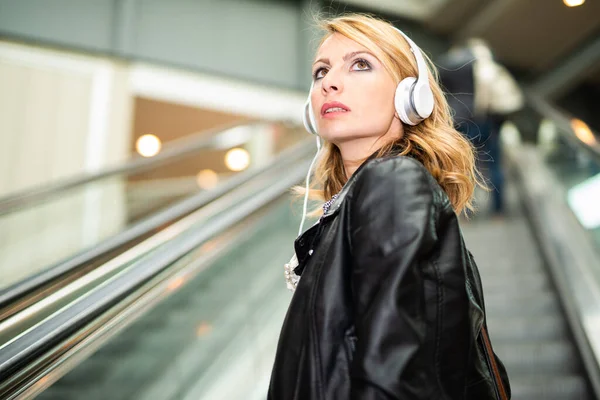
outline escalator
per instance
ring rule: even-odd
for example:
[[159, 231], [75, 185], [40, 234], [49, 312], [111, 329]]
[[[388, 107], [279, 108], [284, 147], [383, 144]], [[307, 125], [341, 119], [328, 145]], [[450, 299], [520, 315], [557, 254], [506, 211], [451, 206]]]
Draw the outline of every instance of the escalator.
[[[246, 171], [229, 177], [213, 189], [190, 194], [185, 199], [174, 199], [172, 203], [95, 246], [39, 271], [37, 267], [29, 278], [0, 292], [4, 307], [0, 327], [2, 342], [0, 346], [0, 398], [28, 398], [38, 394], [78, 361], [84, 359], [103, 343], [106, 336], [115, 334], [172, 292], [187, 285], [187, 281], [204, 269], [216, 272], [211, 264], [215, 258], [234, 250], [239, 245], [243, 249], [247, 240], [268, 228], [276, 243], [286, 237], [283, 232], [273, 233], [267, 215], [283, 204], [289, 215], [289, 188], [302, 180], [315, 149], [312, 141], [294, 134], [298, 127], [289, 127], [282, 144], [274, 143], [276, 153]], [[250, 318], [238, 309], [230, 316], [220, 312], [229, 305], [222, 302], [232, 296], [221, 284], [214, 284], [217, 291], [193, 301], [208, 302], [206, 312], [219, 313], [219, 320], [227, 321], [227, 327], [236, 326], [232, 332], [241, 328], [239, 317]], [[250, 276], [254, 276], [256, 267], [246, 252], [238, 256], [237, 268], [245, 265]], [[245, 275], [232, 280], [233, 283], [253, 283], [249, 288], [270, 288], [270, 281], [252, 281]], [[286, 257], [290, 256], [294, 234], [298, 221], [296, 213], [294, 229], [287, 229]], [[233, 287], [242, 305], [253, 292], [246, 292]], [[273, 251], [273, 260], [281, 260], [281, 251]], [[281, 264], [275, 274], [282, 284]], [[281, 130], [266, 129], [267, 134], [276, 133], [280, 137]], [[83, 183], [74, 187], [90, 185], [90, 179], [83, 179]], [[91, 181], [106, 179], [106, 173]], [[215, 321], [211, 321], [211, 331], [215, 326]]]
[[462, 227], [466, 242], [471, 247], [479, 267], [484, 289], [490, 335], [496, 352], [504, 363], [509, 374], [514, 399], [574, 400], [593, 399], [583, 366], [559, 300], [559, 296], [554, 287], [518, 200], [515, 186], [509, 188], [508, 216], [498, 221], [475, 221], [464, 223]]
[[[543, 100], [529, 93], [530, 112], [547, 127], [551, 124], [556, 134], [554, 143], [546, 143], [542, 146], [518, 142], [505, 146], [508, 182], [506, 193], [507, 215], [501, 219], [474, 220], [461, 224], [465, 239], [475, 256], [482, 276], [490, 335], [496, 351], [505, 364], [511, 380], [512, 397], [516, 399], [571, 400], [597, 399], [600, 394], [600, 380], [597, 341], [600, 337], [597, 323], [588, 323], [600, 316], [600, 297], [594, 296], [600, 287], [600, 260], [598, 228], [584, 229], [575, 209], [569, 201], [573, 188], [594, 177], [600, 170], [600, 152], [578, 138], [568, 118]], [[592, 204], [600, 200], [589, 193]]]
[[[0, 324], [0, 398], [81, 399], [265, 399], [278, 334], [290, 297], [284, 285], [282, 264], [289, 259], [300, 216], [299, 201], [295, 203], [288, 189], [304, 177], [314, 146], [299, 139], [261, 167], [236, 177], [213, 190], [176, 199], [137, 221], [142, 225], [164, 212], [164, 219], [125, 241], [121, 241], [88, 259], [80, 256], [77, 268], [53, 275], [51, 284], [32, 286], [6, 302], [5, 310], [20, 304], [13, 313], [6, 313]], [[467, 245], [475, 255], [482, 277], [491, 339], [510, 376], [514, 399], [594, 399], [600, 388], [593, 320], [600, 305], [587, 295], [600, 281], [587, 274], [584, 282], [564, 278], [572, 267], [597, 271], [599, 245], [592, 233], [583, 230], [561, 196], [543, 191], [576, 185], [590, 176], [579, 155], [574, 157], [562, 148], [560, 156], [545, 154], [525, 143], [507, 149], [509, 214], [502, 220], [474, 219], [461, 223]], [[58, 300], [49, 302], [46, 296], [84, 279], [87, 283]], [[108, 265], [115, 267], [100, 277], [90, 278]], [[571, 152], [580, 154], [582, 143], [569, 144]], [[19, 323], [8, 329], [5, 321], [20, 317]], [[588, 155], [590, 161], [600, 167], [600, 160]], [[40, 304], [44, 312], [29, 312]], [[543, 197], [548, 196], [547, 205], [540, 206]], [[560, 214], [559, 228], [553, 221]], [[542, 167], [546, 175], [535, 173]]]
[[[288, 197], [265, 212], [251, 228], [245, 228], [226, 253], [174, 295], [168, 298], [137, 321], [38, 397], [44, 399], [177, 399], [252, 398], [252, 392], [263, 388], [269, 376], [280, 324], [290, 297], [283, 280], [281, 260], [289, 258], [297, 222], [297, 218], [290, 218]], [[261, 398], [259, 391], [254, 395]]]
[[[83, 275], [96, 269], [135, 246], [198, 209], [203, 207], [255, 176], [266, 166], [280, 158], [298, 161], [313, 151], [311, 146], [293, 149], [305, 135], [300, 135], [298, 127], [282, 127], [277, 124], [257, 122], [243, 125], [231, 125], [183, 138], [164, 147], [163, 151], [151, 159], [139, 157], [97, 173], [80, 176], [0, 199], [0, 264], [2, 268], [0, 283], [0, 320], [4, 320], [64, 287]], [[240, 128], [248, 131], [243, 133], [266, 137], [272, 144], [273, 152], [257, 162], [254, 168], [227, 177], [214, 188], [205, 191], [192, 184], [185, 192], [171, 190], [166, 193], [144, 190], [144, 196], [129, 206], [131, 199], [139, 197], [140, 185], [152, 187], [152, 179], [145, 179], [190, 157], [201, 158], [209, 151], [229, 140], [229, 133], [239, 136]], [[13, 331], [0, 329], [0, 338], [12, 335]], [[194, 183], [194, 171], [190, 171], [189, 182]], [[278, 134], [284, 128], [285, 135]], [[40, 319], [48, 314], [42, 312]], [[87, 286], [78, 289], [83, 292]]]

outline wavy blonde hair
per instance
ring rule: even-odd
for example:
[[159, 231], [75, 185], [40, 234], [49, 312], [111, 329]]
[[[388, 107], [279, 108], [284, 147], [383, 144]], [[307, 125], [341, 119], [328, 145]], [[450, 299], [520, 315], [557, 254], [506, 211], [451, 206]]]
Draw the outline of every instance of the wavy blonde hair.
[[[409, 156], [421, 162], [447, 194], [456, 213], [474, 209], [473, 204], [474, 189], [477, 185], [486, 188], [476, 167], [475, 152], [472, 144], [455, 129], [448, 103], [438, 82], [439, 78], [436, 68], [428, 57], [423, 54], [429, 68], [429, 82], [434, 98], [435, 105], [431, 116], [415, 126], [403, 124], [404, 133], [401, 138], [386, 143], [376, 153], [375, 157], [384, 157], [391, 154], [394, 149], [401, 149], [399, 156]], [[325, 32], [319, 44], [319, 48], [326, 39], [336, 32], [369, 49], [381, 62], [396, 82], [400, 82], [405, 77], [418, 77], [417, 63], [405, 38], [387, 22], [372, 16], [363, 14], [350, 14], [334, 18], [321, 20], [317, 22]], [[334, 144], [326, 142], [316, 167], [309, 195], [312, 199], [327, 200], [340, 191], [347, 180], [340, 151]], [[315, 210], [312, 215], [319, 214], [319, 210]], [[296, 190], [303, 193], [303, 187]]]

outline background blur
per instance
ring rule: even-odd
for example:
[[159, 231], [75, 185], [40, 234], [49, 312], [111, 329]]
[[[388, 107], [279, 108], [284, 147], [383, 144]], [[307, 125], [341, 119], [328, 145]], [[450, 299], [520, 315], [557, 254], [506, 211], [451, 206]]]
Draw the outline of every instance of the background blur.
[[[311, 78], [310, 68], [319, 38], [312, 17], [367, 11], [389, 20], [415, 40], [442, 72], [467, 71], [476, 57], [470, 52], [465, 62], [450, 68], [446, 58], [473, 38], [480, 38], [517, 86], [522, 105], [493, 120], [490, 139], [481, 140], [482, 169], [502, 172], [502, 183], [492, 184], [492, 193], [477, 192], [478, 211], [463, 223], [465, 236], [482, 269], [492, 338], [513, 379], [514, 399], [593, 399], [600, 395], [600, 112], [600, 3], [596, 0], [169, 0], [0, 0], [0, 357], [0, 398], [244, 399], [264, 398], [278, 333], [290, 296], [284, 287], [283, 265], [291, 256], [303, 205], [288, 190], [302, 181], [316, 146], [300, 123]], [[489, 211], [495, 187], [506, 203], [500, 216]], [[473, 70], [470, 90], [448, 91], [449, 98], [474, 97]]]

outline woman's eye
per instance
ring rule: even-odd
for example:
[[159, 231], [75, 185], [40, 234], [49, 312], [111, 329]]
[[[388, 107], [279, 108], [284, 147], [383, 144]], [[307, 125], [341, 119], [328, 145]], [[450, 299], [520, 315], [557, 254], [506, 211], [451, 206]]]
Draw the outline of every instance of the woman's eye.
[[367, 70], [370, 68], [370, 64], [365, 60], [361, 59], [355, 61], [354, 66], [355, 66], [357, 70]]
[[313, 77], [316, 80], [322, 78], [326, 75], [327, 72], [325, 68], [319, 68], [314, 72]]

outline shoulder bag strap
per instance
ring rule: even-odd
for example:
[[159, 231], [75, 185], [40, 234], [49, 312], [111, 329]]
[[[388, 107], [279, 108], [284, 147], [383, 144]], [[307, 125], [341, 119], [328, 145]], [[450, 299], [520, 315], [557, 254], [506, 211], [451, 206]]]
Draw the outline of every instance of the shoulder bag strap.
[[492, 348], [490, 340], [487, 331], [486, 325], [482, 326], [481, 335], [482, 340], [484, 349], [494, 381], [497, 394], [499, 400], [509, 400], [508, 396], [501, 378], [500, 374]]

